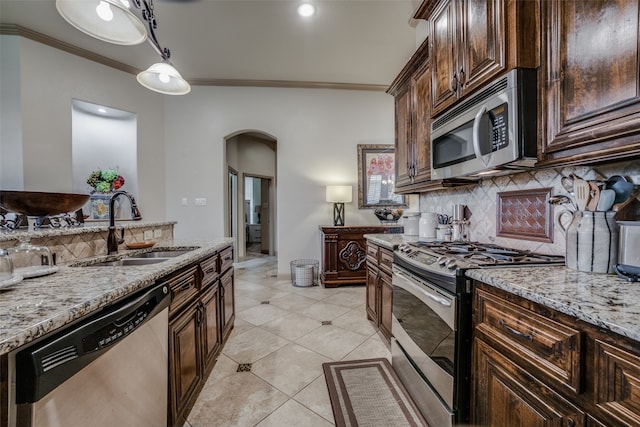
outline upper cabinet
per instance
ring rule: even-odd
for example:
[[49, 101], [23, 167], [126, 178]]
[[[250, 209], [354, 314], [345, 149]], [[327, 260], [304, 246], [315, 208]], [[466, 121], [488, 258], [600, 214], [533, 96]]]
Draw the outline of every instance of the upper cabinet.
[[505, 69], [506, 64], [505, 19], [503, 0], [472, 0], [458, 1], [452, 0], [442, 3], [433, 15], [430, 33], [431, 45], [431, 56], [434, 60], [432, 66], [432, 112], [435, 116], [463, 96]]
[[430, 124], [431, 112], [430, 107], [431, 79], [428, 54], [428, 45], [426, 41], [416, 52], [391, 86], [388, 91], [395, 98], [396, 130], [396, 192], [401, 193], [416, 187], [429, 181], [431, 177], [430, 158]]
[[576, 164], [611, 160], [640, 155], [640, 64], [639, 2], [623, 0], [613, 1], [565, 1], [541, 1], [542, 32], [544, 36], [542, 53], [543, 65], [540, 70], [542, 122], [543, 134], [539, 164], [543, 166]]
[[499, 0], [442, 0], [438, 1], [425, 1], [417, 12], [415, 17], [430, 20], [431, 92], [431, 116], [436, 116], [454, 103], [504, 72], [515, 67], [536, 67], [538, 46], [536, 39], [537, 25], [537, 2], [526, 0], [513, 1]]

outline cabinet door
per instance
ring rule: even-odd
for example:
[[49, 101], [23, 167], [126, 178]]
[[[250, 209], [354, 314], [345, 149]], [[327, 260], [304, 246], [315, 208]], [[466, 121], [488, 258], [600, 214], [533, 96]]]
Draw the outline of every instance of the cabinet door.
[[377, 303], [378, 297], [377, 297], [379, 277], [379, 271], [376, 267], [372, 267], [368, 262], [367, 267], [366, 294], [366, 307], [367, 315], [368, 319], [374, 322], [377, 327], [379, 322], [378, 315], [378, 308]]
[[431, 177], [431, 166], [430, 149], [431, 145], [430, 136], [431, 110], [431, 70], [428, 62], [424, 66], [420, 68], [412, 78], [411, 88], [413, 97], [413, 112], [412, 132], [413, 149], [415, 153], [415, 172], [414, 183], [429, 181]]
[[458, 2], [459, 7], [458, 20], [458, 28], [462, 38], [458, 51], [458, 64], [456, 72], [464, 93], [470, 92], [496, 77], [506, 67], [506, 46], [504, 0], [467, 0]]
[[620, 159], [622, 155], [640, 155], [639, 135], [640, 131], [640, 78], [639, 23], [640, 3], [636, 1], [592, 1], [567, 0], [541, 2], [543, 33], [546, 37], [542, 82], [544, 86], [543, 111], [544, 134], [541, 165], [582, 163], [587, 161]]
[[229, 269], [220, 280], [220, 293], [221, 327], [222, 341], [225, 342], [233, 327], [233, 323], [235, 316], [234, 282], [233, 272], [233, 268]]
[[433, 14], [430, 36], [431, 42], [430, 54], [432, 79], [431, 92], [432, 113], [434, 116], [453, 103], [457, 98], [458, 91], [456, 70], [457, 66], [457, 41], [455, 27], [457, 0], [453, 0], [448, 2], [444, 2]]
[[483, 341], [476, 338], [474, 342], [473, 356], [474, 360], [474, 374], [472, 395], [475, 401], [471, 406], [475, 408], [473, 423], [478, 425], [497, 426], [519, 426], [523, 427], [546, 426], [584, 426], [586, 421], [586, 415], [559, 395], [536, 380], [523, 370], [513, 364]]
[[390, 342], [392, 334], [391, 332], [392, 320], [392, 306], [393, 288], [391, 276], [381, 271], [379, 284], [380, 300], [379, 311], [380, 309], [379, 318], [380, 320], [379, 329], [387, 339]]
[[204, 370], [208, 372], [213, 365], [216, 357], [220, 349], [221, 343], [221, 334], [219, 310], [219, 288], [217, 283], [214, 283], [205, 290], [201, 298], [202, 309], [203, 313], [201, 327]]
[[200, 352], [199, 326], [201, 313], [197, 300], [169, 322], [169, 365], [170, 387], [169, 395], [171, 410], [170, 420], [174, 420], [171, 425], [183, 425], [185, 413], [190, 401], [202, 380], [202, 374]]
[[410, 134], [411, 130], [411, 92], [408, 86], [402, 93], [396, 96], [395, 101], [395, 116], [396, 134], [395, 143], [396, 181], [395, 185], [397, 189], [410, 184], [411, 182], [413, 159], [413, 148], [410, 146], [411, 138]]

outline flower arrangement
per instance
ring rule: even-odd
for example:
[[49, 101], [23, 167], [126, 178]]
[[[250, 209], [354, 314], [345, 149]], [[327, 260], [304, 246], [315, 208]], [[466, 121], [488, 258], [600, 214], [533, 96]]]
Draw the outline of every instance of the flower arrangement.
[[102, 170], [98, 169], [91, 172], [86, 182], [94, 189], [92, 192], [107, 193], [120, 189], [125, 183], [125, 179], [119, 174], [117, 169], [110, 169]]

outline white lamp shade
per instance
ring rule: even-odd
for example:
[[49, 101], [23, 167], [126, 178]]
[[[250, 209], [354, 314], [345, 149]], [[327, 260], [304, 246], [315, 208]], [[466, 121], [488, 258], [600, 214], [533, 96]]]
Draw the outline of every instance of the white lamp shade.
[[129, 9], [131, 0], [56, 0], [56, 7], [60, 15], [70, 24], [79, 30], [93, 37], [106, 42], [122, 45], [135, 45], [144, 42], [147, 37], [146, 25]]
[[326, 186], [326, 201], [336, 203], [348, 203], [352, 201], [352, 186]]
[[164, 61], [152, 65], [146, 70], [141, 72], [137, 75], [137, 79], [140, 84], [149, 89], [161, 93], [171, 95], [183, 95], [189, 93], [191, 89], [189, 83], [184, 80], [180, 74], [172, 65]]

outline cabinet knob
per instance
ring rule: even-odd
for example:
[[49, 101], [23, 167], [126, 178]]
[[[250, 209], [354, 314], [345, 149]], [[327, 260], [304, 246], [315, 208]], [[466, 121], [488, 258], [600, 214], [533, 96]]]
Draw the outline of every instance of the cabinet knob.
[[461, 67], [459, 71], [459, 84], [461, 88], [464, 87], [465, 83], [465, 73], [463, 68]]

